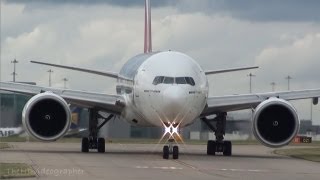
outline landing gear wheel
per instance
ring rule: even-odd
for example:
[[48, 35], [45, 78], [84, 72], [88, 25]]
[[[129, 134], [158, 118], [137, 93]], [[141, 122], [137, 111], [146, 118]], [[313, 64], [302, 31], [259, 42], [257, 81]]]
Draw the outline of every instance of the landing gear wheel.
[[207, 155], [215, 155], [216, 149], [216, 142], [212, 140], [209, 140], [207, 144]]
[[172, 150], [173, 159], [178, 159], [179, 157], [179, 150], [178, 146], [173, 146], [173, 150], [172, 148], [173, 152]]
[[169, 157], [169, 146], [164, 146], [163, 149], [163, 159], [168, 159]]
[[81, 151], [84, 152], [89, 152], [89, 139], [87, 137], [83, 137], [82, 140], [81, 147]]
[[104, 153], [105, 151], [105, 139], [103, 138], [98, 138], [97, 147], [99, 153]]
[[[202, 117], [201, 120], [205, 123], [206, 123], [209, 128], [215, 133], [216, 139], [215, 141], [209, 140], [207, 144], [207, 154], [210, 155], [215, 155], [215, 153], [223, 153], [224, 156], [231, 156], [232, 154], [232, 145], [230, 141], [224, 141], [224, 139], [226, 128], [226, 123], [227, 113], [225, 112], [220, 112], [222, 113], [217, 113], [215, 118], [211, 119], [205, 118], [207, 117]], [[215, 126], [210, 123], [213, 121], [215, 122]]]
[[230, 141], [224, 141], [223, 144], [224, 142], [223, 147], [224, 145], [223, 155], [226, 156], [231, 156], [232, 152], [232, 145]]

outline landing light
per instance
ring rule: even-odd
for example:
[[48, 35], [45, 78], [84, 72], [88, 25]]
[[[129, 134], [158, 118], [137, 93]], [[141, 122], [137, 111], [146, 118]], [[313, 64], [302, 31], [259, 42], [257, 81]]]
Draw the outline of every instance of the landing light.
[[179, 135], [178, 130], [178, 126], [174, 127], [173, 124], [168, 125], [170, 126], [165, 126], [165, 131], [164, 135], [169, 134], [170, 136], [174, 136], [175, 134]]
[[161, 139], [161, 140], [165, 137], [167, 137], [169, 141], [172, 140], [176, 142], [178, 141], [182, 141], [183, 142], [182, 138], [179, 133], [179, 124], [174, 123], [170, 124], [172, 123], [163, 123], [164, 127], [164, 131], [165, 130], [163, 135]]

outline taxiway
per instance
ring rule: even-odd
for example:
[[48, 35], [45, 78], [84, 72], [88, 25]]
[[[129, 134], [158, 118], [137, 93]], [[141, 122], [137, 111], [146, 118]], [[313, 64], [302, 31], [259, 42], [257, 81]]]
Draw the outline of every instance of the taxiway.
[[265, 180], [275, 179], [279, 180], [284, 179], [320, 179], [320, 168], [319, 163], [311, 162], [273, 154], [273, 149], [268, 148], [258, 145], [233, 145], [233, 156], [227, 157], [219, 155], [215, 156], [206, 156], [206, 145], [180, 145], [180, 156], [178, 160], [164, 160], [161, 153], [162, 145], [146, 144], [118, 144], [116, 143], [106, 144], [106, 153], [101, 154], [96, 152], [84, 153], [80, 153], [80, 144], [76, 143], [54, 143], [23, 142], [19, 143], [10, 143], [14, 148], [0, 150], [0, 162], [24, 163], [30, 164], [37, 174], [37, 178], [44, 179], [110, 179], [114, 180], [133, 179], [146, 179], [161, 180], [165, 179], [178, 180], [208, 179], [212, 180], [217, 179], [254, 179]]

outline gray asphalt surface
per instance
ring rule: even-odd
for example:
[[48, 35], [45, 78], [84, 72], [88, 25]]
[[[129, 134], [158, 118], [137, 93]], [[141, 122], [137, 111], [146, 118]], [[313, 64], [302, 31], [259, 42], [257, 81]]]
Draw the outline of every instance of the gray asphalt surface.
[[265, 180], [275, 179], [279, 180], [283, 179], [287, 180], [302, 179], [320, 179], [320, 164], [318, 163], [276, 155], [272, 153], [273, 149], [267, 148], [260, 145], [233, 145], [233, 156], [229, 157], [225, 157], [220, 155], [214, 156], [206, 156], [206, 145], [180, 145], [180, 160], [164, 160], [161, 153], [163, 145], [145, 144], [106, 144], [106, 153], [101, 154], [95, 152], [83, 153], [80, 152], [80, 144], [76, 143], [56, 143], [24, 142], [22, 143], [10, 143], [14, 148], [0, 150], [0, 161], [16, 163], [21, 162], [30, 164], [37, 174], [37, 178], [42, 179], [110, 179], [114, 180], [137, 179], [148, 179], [161, 180], [166, 179], [179, 180], [208, 179], [212, 180], [217, 179], [252, 179]]

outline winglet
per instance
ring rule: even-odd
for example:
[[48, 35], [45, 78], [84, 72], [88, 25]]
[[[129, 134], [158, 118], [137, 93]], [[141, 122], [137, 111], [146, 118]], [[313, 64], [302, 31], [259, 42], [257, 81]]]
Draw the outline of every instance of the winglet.
[[152, 51], [152, 43], [151, 26], [151, 7], [150, 0], [145, 0], [145, 23], [144, 40], [144, 53], [151, 53]]

